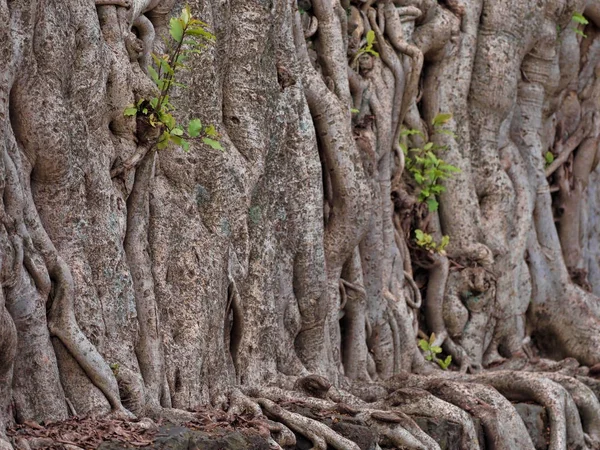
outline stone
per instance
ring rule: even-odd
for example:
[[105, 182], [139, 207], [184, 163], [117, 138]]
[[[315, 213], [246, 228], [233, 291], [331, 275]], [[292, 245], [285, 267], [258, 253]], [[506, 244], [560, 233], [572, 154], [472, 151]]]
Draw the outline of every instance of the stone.
[[[269, 450], [269, 444], [266, 439], [251, 432], [244, 432], [220, 428], [216, 428], [210, 432], [195, 430], [184, 427], [172, 425], [165, 425], [160, 428], [155, 440], [153, 444], [144, 448], [150, 450]], [[99, 446], [99, 450], [124, 450], [130, 448], [119, 442], [106, 442]]]

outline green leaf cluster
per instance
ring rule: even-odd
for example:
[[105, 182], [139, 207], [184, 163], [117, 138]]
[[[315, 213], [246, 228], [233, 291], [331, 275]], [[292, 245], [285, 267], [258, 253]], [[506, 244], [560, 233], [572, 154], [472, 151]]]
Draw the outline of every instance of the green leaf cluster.
[[[574, 12], [572, 16], [572, 21], [573, 21], [578, 24], [583, 25], [588, 25], [589, 23], [588, 19], [581, 13], [577, 12]], [[578, 28], [573, 27], [575, 28], [572, 29], [576, 32], [575, 33], [585, 38], [587, 37], [583, 32], [583, 31]]]
[[[422, 203], [426, 203], [430, 212], [438, 211], [439, 205], [436, 197], [446, 190], [444, 186], [440, 184], [440, 181], [450, 178], [453, 174], [460, 172], [460, 169], [447, 163], [436, 155], [436, 153], [445, 150], [446, 146], [438, 146], [432, 142], [428, 142], [421, 148], [413, 148], [409, 149], [405, 144], [399, 143], [406, 157], [406, 168], [410, 173], [415, 181], [419, 189], [418, 197], [418, 201]], [[432, 124], [436, 133], [449, 134], [453, 135], [451, 131], [441, 128], [452, 118], [452, 114], [440, 113], [433, 119]], [[401, 137], [409, 136], [417, 134], [423, 136], [422, 131], [410, 129], [402, 131]]]
[[433, 238], [430, 234], [426, 233], [419, 229], [415, 229], [415, 241], [419, 247], [423, 248], [432, 253], [438, 253], [442, 255], [446, 255], [445, 249], [449, 243], [450, 239], [448, 235], [444, 235], [439, 243], [436, 243]]
[[188, 87], [176, 81], [176, 74], [182, 69], [186, 68], [185, 64], [189, 58], [200, 53], [207, 43], [213, 43], [216, 37], [207, 30], [207, 24], [192, 17], [190, 7], [186, 5], [179, 16], [170, 19], [169, 28], [170, 35], [173, 41], [169, 46], [167, 53], [163, 55], [152, 54], [155, 66], [148, 67], [148, 73], [160, 91], [159, 96], [149, 99], [140, 99], [136, 105], [129, 105], [124, 112], [124, 116], [143, 116], [152, 127], [159, 127], [162, 132], [156, 145], [157, 149], [163, 149], [172, 143], [189, 151], [189, 138], [199, 138], [213, 149], [224, 150], [218, 139], [219, 135], [213, 125], [203, 125], [199, 118], [192, 119], [186, 126], [178, 124], [173, 116], [174, 108], [169, 101], [169, 92], [173, 86]]
[[433, 361], [437, 363], [443, 370], [447, 370], [450, 365], [452, 361], [451, 355], [446, 356], [446, 358], [442, 360], [437, 357], [438, 354], [441, 354], [442, 350], [439, 346], [434, 345], [435, 339], [436, 338], [435, 333], [432, 333], [428, 341], [424, 339], [419, 340], [418, 345], [423, 350], [425, 359], [428, 361]]
[[352, 65], [355, 66], [359, 58], [364, 54], [369, 54], [375, 57], [379, 57], [379, 53], [373, 49], [373, 45], [375, 42], [375, 32], [372, 30], [368, 30], [366, 37], [366, 41], [365, 45], [360, 48], [356, 53], [352, 61]]

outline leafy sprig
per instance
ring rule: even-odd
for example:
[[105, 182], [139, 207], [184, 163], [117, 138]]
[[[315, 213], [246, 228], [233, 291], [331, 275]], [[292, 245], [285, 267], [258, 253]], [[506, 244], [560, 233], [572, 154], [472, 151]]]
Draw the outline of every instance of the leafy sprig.
[[186, 68], [185, 63], [193, 55], [200, 54], [206, 43], [214, 43], [215, 36], [207, 30], [207, 24], [192, 17], [190, 9], [186, 4], [179, 17], [170, 18], [169, 31], [173, 41], [168, 52], [163, 55], [152, 54], [155, 66], [148, 67], [148, 73], [158, 88], [159, 96], [148, 99], [141, 99], [134, 105], [129, 105], [124, 112], [124, 116], [141, 116], [153, 127], [159, 127], [162, 132], [159, 137], [156, 145], [157, 149], [164, 149], [171, 143], [179, 146], [188, 151], [190, 138], [199, 138], [213, 149], [224, 150], [217, 138], [219, 137], [214, 125], [203, 125], [199, 118], [194, 118], [185, 126], [178, 124], [172, 114], [175, 109], [169, 100], [169, 94], [173, 86], [188, 87], [176, 81], [176, 76], [180, 70]]
[[373, 49], [373, 45], [375, 42], [375, 32], [372, 30], [368, 30], [366, 37], [366, 41], [365, 45], [360, 48], [359, 49], [354, 56], [351, 65], [355, 67], [361, 55], [368, 54], [379, 58], [379, 53]]
[[436, 338], [435, 333], [432, 333], [428, 341], [424, 339], [419, 340], [418, 345], [423, 350], [425, 359], [428, 361], [433, 361], [437, 363], [443, 370], [447, 370], [450, 365], [452, 361], [451, 355], [446, 356], [446, 358], [442, 360], [436, 356], [442, 352], [441, 347], [434, 345], [435, 340]]
[[[572, 14], [572, 21], [573, 21], [580, 25], [584, 25], [585, 26], [589, 24], [589, 21], [582, 13], [576, 12]], [[579, 28], [573, 27], [573, 29], [575, 33], [587, 39], [587, 35], [581, 30]]]
[[[447, 163], [436, 155], [436, 152], [440, 152], [446, 149], [446, 146], [440, 146], [432, 142], [428, 142], [421, 148], [412, 148], [409, 150], [407, 146], [402, 143], [400, 145], [406, 157], [406, 168], [411, 174], [416, 183], [419, 188], [418, 201], [422, 203], [426, 203], [430, 212], [438, 211], [439, 205], [436, 197], [447, 189], [439, 182], [449, 178], [454, 174], [460, 172], [460, 169]], [[442, 128], [453, 116], [447, 113], [440, 113], [432, 120], [432, 125], [437, 133], [448, 134], [453, 135], [451, 131]], [[421, 131], [412, 129], [408, 129], [401, 132], [401, 137], [416, 135], [420, 135], [424, 137]]]
[[438, 253], [442, 255], [446, 255], [445, 249], [449, 243], [450, 239], [448, 235], [444, 235], [439, 243], [436, 243], [433, 238], [430, 234], [426, 233], [419, 229], [415, 229], [415, 241], [419, 247], [423, 248], [428, 251], [432, 253]]

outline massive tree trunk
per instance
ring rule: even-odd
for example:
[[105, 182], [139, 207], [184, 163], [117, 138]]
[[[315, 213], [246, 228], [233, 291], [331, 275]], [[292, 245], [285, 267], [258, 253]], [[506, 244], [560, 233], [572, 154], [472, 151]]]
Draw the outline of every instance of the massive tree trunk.
[[[276, 406], [278, 401], [296, 399], [324, 409], [347, 403], [381, 435], [381, 446], [436, 447], [407, 415], [443, 416], [461, 424], [464, 448], [478, 448], [472, 417], [480, 419], [492, 448], [534, 448], [521, 420], [508, 400], [535, 400], [550, 411], [550, 448], [599, 448], [600, 408], [587, 367], [600, 363], [599, 175], [600, 113], [600, 7], [597, 0], [191, 0], [193, 14], [209, 24], [217, 39], [181, 74], [188, 88], [177, 88], [171, 99], [180, 119], [196, 117], [217, 127], [224, 152], [195, 141], [188, 153], [177, 147], [157, 150], [133, 117], [123, 116], [125, 108], [157, 90], [147, 73], [150, 52], [163, 52], [169, 17], [183, 6], [173, 0], [0, 0], [0, 175], [0, 448], [11, 448], [5, 430], [16, 422], [60, 420], [75, 414], [185, 419], [192, 408], [209, 405], [264, 414], [312, 440], [316, 448], [355, 448], [352, 443], [321, 424]], [[437, 181], [436, 190], [425, 196], [414, 149], [433, 149], [439, 159], [461, 170]], [[425, 359], [416, 342], [431, 335], [454, 363], [448, 371]], [[449, 235], [446, 250], [416, 242], [417, 228], [438, 244]]]

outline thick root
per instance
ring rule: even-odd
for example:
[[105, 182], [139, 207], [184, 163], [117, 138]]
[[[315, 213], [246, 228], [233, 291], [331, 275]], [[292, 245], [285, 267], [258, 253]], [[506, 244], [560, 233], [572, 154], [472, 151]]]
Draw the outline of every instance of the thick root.
[[394, 392], [383, 402], [378, 404], [378, 406], [396, 408], [408, 415], [415, 415], [436, 418], [442, 417], [448, 420], [459, 424], [461, 428], [461, 449], [470, 450], [475, 450], [479, 449], [479, 442], [475, 426], [471, 417], [463, 410], [432, 395], [426, 391], [419, 389], [409, 388], [407, 389], [399, 389]]
[[312, 441], [315, 449], [326, 450], [328, 445], [338, 450], [360, 450], [360, 447], [355, 443], [341, 436], [325, 425], [312, 419], [287, 411], [280, 406], [270, 400], [264, 398], [260, 398], [256, 400], [264, 410], [268, 416], [282, 422], [291, 429], [304, 435]]

